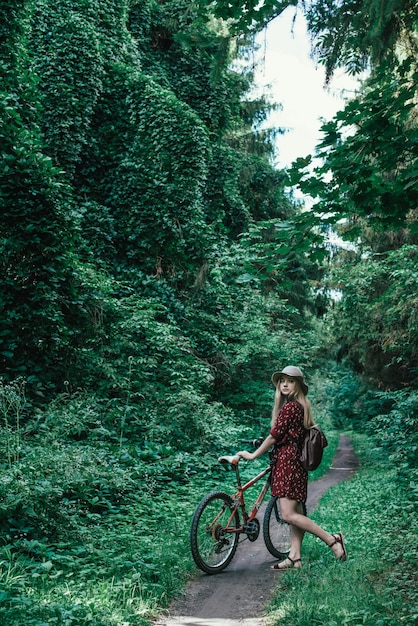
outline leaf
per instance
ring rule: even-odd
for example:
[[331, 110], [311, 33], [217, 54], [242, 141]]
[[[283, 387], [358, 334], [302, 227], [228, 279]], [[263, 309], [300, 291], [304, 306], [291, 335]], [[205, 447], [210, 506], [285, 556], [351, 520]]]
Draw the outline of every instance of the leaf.
[[41, 564], [41, 566], [44, 570], [49, 572], [53, 567], [53, 565], [52, 561], [46, 561]]
[[251, 282], [258, 282], [259, 279], [255, 276], [248, 273], [245, 273], [236, 278], [236, 282], [240, 284], [243, 284]]

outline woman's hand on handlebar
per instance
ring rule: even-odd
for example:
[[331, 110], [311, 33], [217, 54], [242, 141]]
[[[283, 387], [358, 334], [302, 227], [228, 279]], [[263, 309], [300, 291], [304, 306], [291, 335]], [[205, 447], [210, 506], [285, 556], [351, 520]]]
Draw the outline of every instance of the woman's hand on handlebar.
[[255, 451], [252, 453], [244, 450], [237, 453], [237, 455], [247, 460], [253, 460], [258, 457], [265, 453], [270, 447], [276, 443], [276, 439], [271, 436], [273, 435], [268, 435]]
[[236, 453], [236, 456], [238, 456], [246, 460], [252, 460], [256, 457], [254, 457], [254, 453], [251, 453], [245, 450], [244, 450]]

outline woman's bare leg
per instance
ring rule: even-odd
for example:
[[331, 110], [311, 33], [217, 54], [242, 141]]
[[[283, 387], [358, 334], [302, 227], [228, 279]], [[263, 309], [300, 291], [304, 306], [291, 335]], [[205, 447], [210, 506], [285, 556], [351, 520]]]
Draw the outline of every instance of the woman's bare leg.
[[[295, 533], [295, 542], [294, 547], [299, 549], [299, 554], [295, 557], [300, 559], [300, 550], [304, 532], [308, 532], [318, 537], [331, 548], [335, 555], [339, 559], [344, 555], [345, 551], [341, 543], [334, 543], [335, 539], [334, 535], [327, 532], [312, 520], [301, 513], [301, 505], [297, 501], [286, 498], [280, 498], [280, 507], [282, 519], [293, 527], [298, 529], [299, 535]], [[293, 558], [293, 534], [291, 551], [289, 555]]]
[[[286, 569], [289, 567], [294, 567], [296, 568], [301, 567], [301, 548], [305, 532], [304, 530], [294, 525], [290, 525], [290, 531], [291, 545], [289, 554], [289, 558], [284, 559], [282, 562], [274, 566], [273, 569]], [[296, 507], [297, 511], [303, 514], [303, 505], [296, 502]]]
[[[301, 558], [301, 548], [305, 532], [304, 530], [294, 525], [290, 525], [291, 537], [291, 547], [289, 555], [293, 560]], [[299, 513], [303, 514], [303, 505], [300, 503], [296, 503], [297, 505], [296, 509]]]

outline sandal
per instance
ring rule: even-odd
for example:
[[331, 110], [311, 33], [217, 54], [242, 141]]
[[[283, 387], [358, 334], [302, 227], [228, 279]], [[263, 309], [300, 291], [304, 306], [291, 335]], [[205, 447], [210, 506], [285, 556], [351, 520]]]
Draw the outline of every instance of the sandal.
[[[279, 563], [274, 564], [270, 569], [273, 570], [282, 570], [294, 568], [301, 568], [302, 566], [302, 562], [301, 558], [295, 559], [290, 558], [292, 557], [287, 557], [285, 560]], [[299, 563], [300, 561], [301, 565], [297, 565], [297, 566], [294, 564]]]
[[339, 544], [341, 545], [343, 551], [340, 557], [336, 557], [341, 561], [346, 561], [347, 559], [347, 552], [345, 546], [344, 539], [342, 533], [340, 533], [342, 532], [331, 535], [333, 536], [335, 540], [333, 543], [329, 544], [329, 546], [331, 549], [334, 545]]

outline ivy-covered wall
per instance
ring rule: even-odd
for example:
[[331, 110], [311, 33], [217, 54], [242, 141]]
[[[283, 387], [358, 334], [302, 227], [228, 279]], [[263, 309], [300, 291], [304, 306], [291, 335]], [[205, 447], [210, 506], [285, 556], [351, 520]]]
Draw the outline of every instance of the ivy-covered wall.
[[[237, 72], [230, 63], [248, 45], [232, 39], [223, 21], [184, 0], [157, 1], [99, 0], [30, 0], [7, 4], [1, 18], [4, 73], [2, 126], [8, 166], [2, 173], [1, 192], [6, 204], [1, 216], [3, 251], [2, 301], [5, 310], [0, 329], [0, 366], [7, 380], [21, 374], [29, 381], [28, 392], [32, 398], [51, 398], [58, 392], [90, 390], [111, 402], [116, 398], [141, 409], [142, 417], [132, 428], [156, 433], [168, 386], [174, 414], [192, 415], [200, 430], [196, 403], [218, 402], [217, 413], [227, 407], [257, 415], [270, 410], [269, 375], [283, 358], [309, 362], [304, 349], [308, 341], [302, 335], [295, 354], [295, 342], [277, 330], [304, 313], [307, 302], [294, 297], [299, 292], [310, 298], [309, 279], [318, 269], [295, 248], [290, 256], [271, 255], [268, 261], [259, 239], [273, 243], [280, 224], [298, 212], [284, 191], [285, 177], [271, 165], [273, 131], [260, 129], [270, 105], [262, 99], [250, 99], [251, 69]], [[293, 268], [291, 291], [286, 266]], [[110, 422], [121, 417], [112, 407]], [[244, 380], [251, 381], [242, 397]]]

